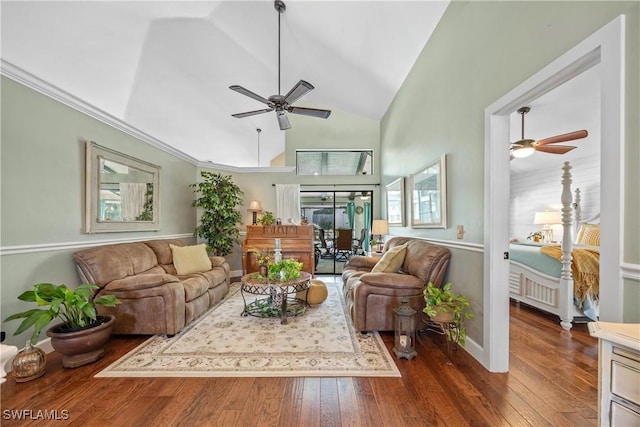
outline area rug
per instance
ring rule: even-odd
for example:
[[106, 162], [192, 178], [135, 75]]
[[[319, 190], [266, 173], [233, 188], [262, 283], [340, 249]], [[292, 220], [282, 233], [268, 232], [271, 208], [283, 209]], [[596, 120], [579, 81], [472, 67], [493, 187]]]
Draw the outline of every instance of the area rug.
[[344, 376], [399, 377], [400, 373], [377, 331], [364, 334], [355, 331], [347, 314], [347, 310], [340, 288], [336, 285], [328, 284], [328, 298], [324, 303], [310, 307], [304, 314], [288, 318], [288, 324], [282, 325], [279, 318], [261, 318], [241, 315], [244, 305], [239, 284], [234, 282], [227, 298], [206, 313], [174, 337], [154, 336], [97, 374], [96, 377], [333, 377]]

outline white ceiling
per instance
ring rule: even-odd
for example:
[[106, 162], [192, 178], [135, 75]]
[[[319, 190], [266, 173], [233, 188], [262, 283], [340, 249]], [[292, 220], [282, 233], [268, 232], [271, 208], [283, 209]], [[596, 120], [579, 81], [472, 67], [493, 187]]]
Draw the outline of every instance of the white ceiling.
[[[60, 2], [2, 1], [2, 59], [20, 68], [199, 160], [240, 167], [258, 167], [256, 128], [260, 128], [260, 162], [263, 167], [284, 150], [284, 133], [278, 129], [275, 112], [236, 120], [230, 114], [266, 108], [262, 103], [227, 89], [230, 85], [238, 84], [266, 98], [278, 92], [277, 54], [277, 12], [270, 1], [139, 1], [117, 2], [76, 1]], [[341, 110], [377, 120], [382, 117], [448, 5], [448, 1], [288, 1], [281, 19], [282, 37], [282, 95], [302, 78], [316, 87], [294, 105]], [[298, 120], [322, 120], [289, 114], [292, 125]]]
[[[277, 53], [277, 14], [272, 1], [115, 1], [1, 1], [1, 59], [80, 99], [196, 159], [237, 167], [265, 166], [284, 150], [284, 137], [273, 112], [241, 119], [232, 118], [230, 114], [264, 108], [263, 104], [227, 88], [236, 83], [266, 98], [278, 92]], [[312, 83], [316, 87], [294, 105], [340, 110], [377, 120], [382, 117], [448, 5], [448, 1], [318, 1], [288, 0], [282, 17], [282, 91], [284, 95], [300, 78]], [[535, 139], [587, 128], [591, 136], [575, 143], [579, 148], [563, 156], [541, 153], [511, 162], [513, 174], [599, 153], [599, 89], [597, 69], [593, 69], [530, 104], [531, 111], [526, 118], [525, 137]], [[520, 116], [512, 114], [512, 142], [520, 139]], [[322, 120], [288, 114], [293, 126], [300, 120]], [[256, 128], [261, 128], [259, 166]]]
[[[578, 147], [562, 155], [537, 152], [526, 158], [515, 158], [510, 162], [511, 172], [515, 175], [531, 171], [551, 168], [560, 171], [563, 162], [567, 161], [572, 162], [576, 159], [600, 155], [600, 66], [595, 66], [529, 104], [531, 111], [525, 115], [525, 138], [537, 140], [578, 130], [586, 129], [589, 134], [586, 138], [557, 144]], [[514, 111], [511, 116], [511, 134], [510, 143], [522, 139], [521, 122], [521, 115]]]

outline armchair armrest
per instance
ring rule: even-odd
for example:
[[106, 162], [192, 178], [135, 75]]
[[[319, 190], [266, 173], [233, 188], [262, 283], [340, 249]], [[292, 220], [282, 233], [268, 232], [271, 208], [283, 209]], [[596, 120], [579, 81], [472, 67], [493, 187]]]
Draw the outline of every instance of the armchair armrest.
[[375, 273], [367, 273], [363, 274], [358, 278], [361, 282], [369, 287], [376, 288], [392, 289], [397, 291], [400, 290], [406, 290], [414, 292], [421, 292], [426, 285], [416, 277], [412, 275], [400, 273], [395, 273], [377, 272]]
[[357, 256], [351, 256], [345, 265], [345, 268], [350, 267], [365, 269], [372, 269], [379, 260], [379, 257], [370, 257], [357, 255]]
[[216, 256], [210, 256], [211, 263], [213, 268], [222, 266], [226, 261], [224, 257]]

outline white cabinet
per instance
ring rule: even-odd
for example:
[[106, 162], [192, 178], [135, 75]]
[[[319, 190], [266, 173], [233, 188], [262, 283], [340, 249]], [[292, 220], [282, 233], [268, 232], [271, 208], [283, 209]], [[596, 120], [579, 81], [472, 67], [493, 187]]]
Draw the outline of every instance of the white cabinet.
[[591, 335], [599, 338], [599, 400], [598, 404], [599, 426], [640, 426], [640, 324], [619, 324], [600, 322], [593, 322], [588, 324]]

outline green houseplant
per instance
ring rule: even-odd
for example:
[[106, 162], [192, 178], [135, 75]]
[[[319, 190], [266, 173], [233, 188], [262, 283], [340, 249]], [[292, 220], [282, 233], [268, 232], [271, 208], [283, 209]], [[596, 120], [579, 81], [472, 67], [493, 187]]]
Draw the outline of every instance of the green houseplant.
[[287, 282], [293, 280], [300, 278], [300, 272], [303, 264], [293, 259], [283, 259], [279, 261], [269, 265], [268, 277], [270, 280]]
[[239, 230], [238, 226], [242, 220], [242, 216], [238, 207], [242, 204], [242, 190], [232, 181], [231, 176], [223, 176], [222, 174], [203, 171], [201, 173], [202, 181], [190, 185], [199, 196], [194, 201], [192, 205], [203, 209], [199, 224], [196, 229], [194, 235], [205, 239], [208, 251], [214, 255], [225, 256], [232, 252], [234, 245], [239, 243]]
[[276, 223], [276, 220], [273, 213], [269, 211], [264, 211], [258, 220], [258, 223], [264, 226], [273, 225]]
[[51, 339], [51, 343], [55, 350], [63, 354], [63, 367], [77, 367], [98, 360], [104, 353], [102, 347], [110, 337], [115, 317], [111, 315], [99, 316], [96, 310], [97, 305], [112, 307], [119, 303], [118, 299], [112, 295], [107, 295], [93, 298], [93, 290], [99, 288], [92, 284], [81, 284], [75, 289], [70, 289], [65, 284], [57, 285], [46, 283], [35, 284], [33, 289], [25, 292], [17, 297], [22, 301], [35, 303], [40, 307], [49, 308], [33, 308], [7, 317], [4, 321], [23, 319], [13, 335], [17, 335], [33, 327], [33, 331], [30, 341], [32, 345], [36, 343], [43, 328], [47, 326], [56, 318], [62, 321], [47, 330], [47, 334]]
[[451, 283], [447, 283], [439, 288], [429, 282], [427, 286], [423, 292], [425, 300], [425, 307], [422, 311], [430, 317], [432, 321], [446, 323], [444, 322], [453, 323], [455, 327], [448, 336], [448, 339], [454, 341], [457, 335], [457, 340], [461, 345], [465, 345], [466, 335], [466, 330], [464, 320], [473, 318], [473, 314], [470, 310], [470, 302], [468, 298], [461, 294], [457, 294], [453, 292]]

